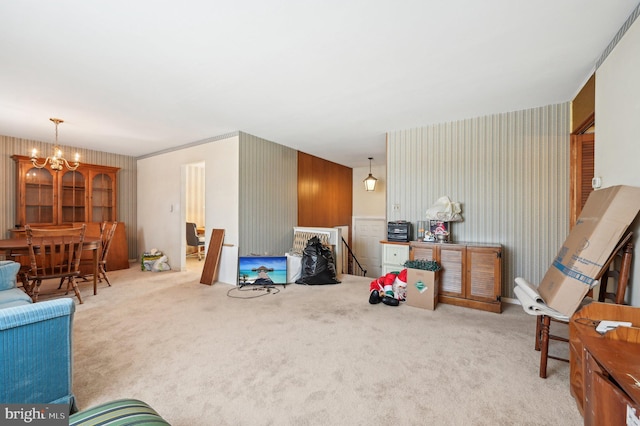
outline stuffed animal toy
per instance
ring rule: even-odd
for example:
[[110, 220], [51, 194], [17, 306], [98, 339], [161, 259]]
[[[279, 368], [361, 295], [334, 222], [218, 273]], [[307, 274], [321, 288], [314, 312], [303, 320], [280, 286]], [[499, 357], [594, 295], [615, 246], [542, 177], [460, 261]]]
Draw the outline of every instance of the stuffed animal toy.
[[[404, 291], [397, 293], [398, 289], [406, 288], [406, 269], [399, 273], [395, 272], [391, 272], [375, 280], [370, 283], [370, 291], [369, 304], [377, 304], [381, 302], [390, 306], [398, 306], [400, 301], [398, 296], [402, 294], [404, 298]], [[401, 286], [403, 282], [405, 286]]]
[[406, 301], [407, 276], [407, 269], [403, 269], [396, 277], [393, 284], [393, 290], [395, 298], [402, 302]]

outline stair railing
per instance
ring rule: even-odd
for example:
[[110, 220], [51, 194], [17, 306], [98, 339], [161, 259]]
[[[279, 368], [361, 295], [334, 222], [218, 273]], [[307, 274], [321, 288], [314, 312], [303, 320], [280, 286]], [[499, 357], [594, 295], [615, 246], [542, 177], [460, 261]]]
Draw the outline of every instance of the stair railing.
[[348, 274], [353, 275], [362, 276], [366, 276], [367, 271], [362, 266], [358, 260], [348, 244], [343, 237], [341, 237], [343, 245], [347, 252], [346, 262], [347, 262], [346, 269], [344, 263], [343, 259], [343, 271], [347, 271]]

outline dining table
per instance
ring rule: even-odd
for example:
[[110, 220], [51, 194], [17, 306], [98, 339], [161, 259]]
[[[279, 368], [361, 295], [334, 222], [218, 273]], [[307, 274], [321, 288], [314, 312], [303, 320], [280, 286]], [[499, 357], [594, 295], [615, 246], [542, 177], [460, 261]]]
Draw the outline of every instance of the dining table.
[[[19, 237], [15, 238], [4, 239], [0, 240], [0, 254], [4, 254], [6, 258], [20, 256], [29, 256], [29, 248], [26, 237]], [[99, 271], [98, 264], [102, 242], [101, 237], [85, 237], [82, 246], [82, 251], [92, 251], [93, 281], [93, 287], [94, 295], [97, 295], [97, 283]]]

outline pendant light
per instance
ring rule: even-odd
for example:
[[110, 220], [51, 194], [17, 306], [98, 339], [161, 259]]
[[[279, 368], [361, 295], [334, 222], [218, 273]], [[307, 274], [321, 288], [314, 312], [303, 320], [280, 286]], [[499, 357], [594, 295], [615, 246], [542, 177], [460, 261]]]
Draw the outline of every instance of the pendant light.
[[371, 163], [372, 157], [368, 157], [370, 164], [370, 171], [368, 177], [362, 182], [364, 182], [365, 190], [370, 192], [375, 190], [377, 179], [372, 175], [371, 170]]

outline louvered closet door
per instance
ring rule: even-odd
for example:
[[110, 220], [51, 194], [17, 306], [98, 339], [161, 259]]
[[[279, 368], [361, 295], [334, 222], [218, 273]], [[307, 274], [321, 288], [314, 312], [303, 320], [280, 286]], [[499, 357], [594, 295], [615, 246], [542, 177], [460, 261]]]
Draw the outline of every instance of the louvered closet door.
[[575, 224], [584, 206], [589, 195], [592, 191], [592, 180], [594, 176], [594, 161], [595, 135], [591, 132], [590, 134], [571, 135], [571, 190], [571, 216], [570, 220], [571, 228]]

